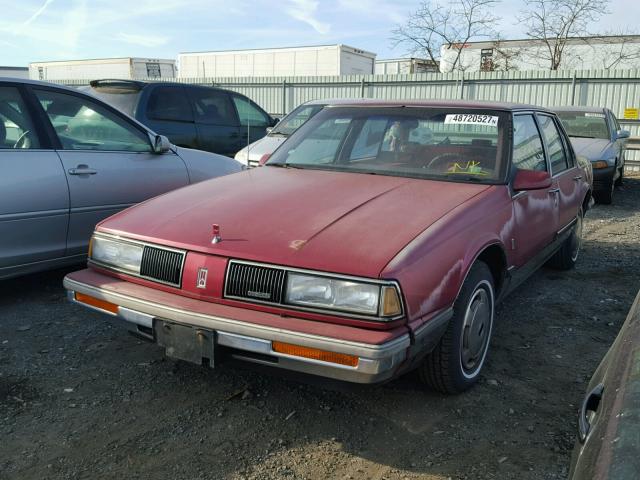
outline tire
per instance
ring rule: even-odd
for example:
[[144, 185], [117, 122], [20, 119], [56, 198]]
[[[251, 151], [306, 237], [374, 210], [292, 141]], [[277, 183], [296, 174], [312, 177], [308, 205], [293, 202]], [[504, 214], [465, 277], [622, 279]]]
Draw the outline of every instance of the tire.
[[495, 312], [495, 294], [492, 274], [488, 266], [483, 261], [478, 261], [471, 267], [453, 307], [453, 315], [446, 330], [439, 343], [418, 368], [421, 380], [434, 389], [446, 394], [456, 394], [465, 391], [477, 382], [485, 361], [491, 337]]
[[578, 213], [571, 235], [565, 240], [560, 248], [549, 261], [548, 265], [553, 268], [560, 270], [569, 270], [574, 268], [578, 258], [582, 242], [583, 222], [583, 212], [581, 207]]
[[623, 165], [619, 170], [619, 176], [616, 180], [614, 185], [617, 187], [621, 187], [623, 185], [624, 167]]
[[601, 204], [608, 205], [612, 204], [614, 192], [615, 184], [613, 177], [610, 180], [606, 190], [599, 190], [594, 192], [594, 198], [597, 203]]

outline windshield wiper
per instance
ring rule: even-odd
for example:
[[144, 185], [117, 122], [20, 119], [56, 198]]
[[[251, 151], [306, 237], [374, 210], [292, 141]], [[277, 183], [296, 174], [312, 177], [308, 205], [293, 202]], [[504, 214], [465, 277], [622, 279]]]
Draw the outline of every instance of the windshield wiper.
[[462, 181], [467, 181], [477, 183], [483, 183], [483, 180], [489, 177], [483, 177], [476, 175], [467, 175], [454, 174], [450, 175], [445, 175], [445, 178], [450, 179], [458, 179]]
[[268, 135], [273, 136], [277, 136], [288, 137], [289, 135], [289, 134], [277, 131], [272, 131], [268, 133], [270, 134]]
[[578, 135], [569, 135], [570, 137], [579, 138], [589, 138], [593, 139], [597, 137], [592, 136]]
[[283, 168], [292, 168], [301, 169], [302, 167], [296, 165], [285, 163], [267, 163], [263, 166], [269, 166]]

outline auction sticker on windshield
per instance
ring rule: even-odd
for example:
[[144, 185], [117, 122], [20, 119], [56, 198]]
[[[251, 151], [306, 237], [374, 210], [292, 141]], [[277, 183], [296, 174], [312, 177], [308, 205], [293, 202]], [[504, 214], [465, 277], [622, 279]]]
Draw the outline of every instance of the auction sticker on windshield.
[[444, 123], [447, 124], [462, 124], [483, 125], [497, 127], [498, 123], [499, 117], [497, 116], [478, 114], [447, 114]]

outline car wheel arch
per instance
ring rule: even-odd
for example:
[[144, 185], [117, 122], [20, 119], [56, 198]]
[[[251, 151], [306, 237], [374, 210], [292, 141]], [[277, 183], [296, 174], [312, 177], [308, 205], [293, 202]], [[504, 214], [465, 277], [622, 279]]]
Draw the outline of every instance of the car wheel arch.
[[484, 262], [489, 268], [492, 274], [496, 299], [499, 299], [507, 274], [507, 258], [505, 249], [503, 244], [497, 241], [485, 245], [481, 248], [471, 257], [472, 261], [468, 262], [464, 270], [464, 274], [460, 279], [458, 291], [456, 298], [458, 297], [465, 281], [474, 264], [479, 261]]

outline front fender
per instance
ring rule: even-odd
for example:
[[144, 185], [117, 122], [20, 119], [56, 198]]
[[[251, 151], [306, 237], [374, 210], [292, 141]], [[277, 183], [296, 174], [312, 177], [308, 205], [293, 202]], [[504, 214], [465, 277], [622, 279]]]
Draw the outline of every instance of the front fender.
[[458, 295], [468, 271], [484, 250], [493, 245], [499, 245], [509, 265], [509, 252], [505, 247], [509, 242], [515, 224], [511, 199], [507, 186], [496, 186], [455, 208], [424, 231], [402, 250], [396, 256], [385, 268], [381, 278], [394, 278], [400, 283], [407, 307], [408, 320], [412, 327], [416, 327], [427, 321], [435, 314], [451, 307]]

